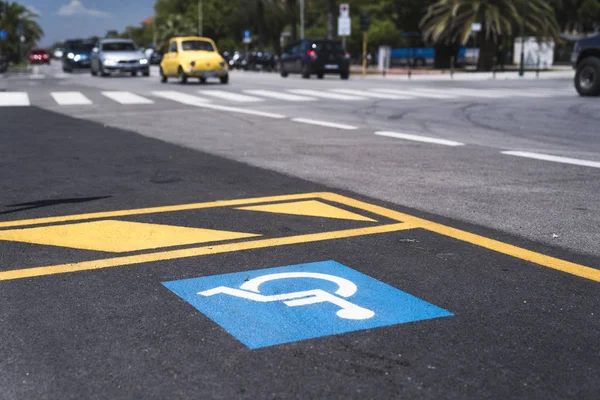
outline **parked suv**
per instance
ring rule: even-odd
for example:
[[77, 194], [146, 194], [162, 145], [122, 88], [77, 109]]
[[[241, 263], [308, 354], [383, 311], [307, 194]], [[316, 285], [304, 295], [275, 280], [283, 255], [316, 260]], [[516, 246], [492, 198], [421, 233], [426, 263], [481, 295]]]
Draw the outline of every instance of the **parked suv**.
[[119, 39], [106, 39], [99, 42], [92, 52], [91, 66], [90, 71], [93, 76], [99, 75], [106, 76], [113, 72], [124, 72], [135, 76], [140, 72], [145, 76], [150, 76], [149, 61], [146, 56], [131, 40]]
[[307, 79], [315, 73], [320, 80], [326, 74], [335, 74], [340, 75], [341, 79], [348, 79], [349, 75], [349, 56], [343, 49], [341, 42], [336, 40], [318, 39], [303, 39], [286, 47], [280, 58], [280, 73], [282, 77], [287, 77], [289, 73], [300, 73], [303, 78]]
[[600, 96], [600, 36], [596, 36], [580, 40], [576, 43], [571, 60], [573, 65], [576, 70], [575, 82], [575, 86], [578, 92], [582, 96]]

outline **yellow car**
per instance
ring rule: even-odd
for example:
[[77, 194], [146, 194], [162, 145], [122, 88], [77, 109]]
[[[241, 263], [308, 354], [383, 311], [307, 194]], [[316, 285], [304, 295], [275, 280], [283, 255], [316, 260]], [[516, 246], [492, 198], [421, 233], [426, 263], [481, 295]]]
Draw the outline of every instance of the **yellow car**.
[[222, 84], [227, 84], [229, 80], [228, 69], [227, 63], [219, 53], [213, 40], [203, 37], [177, 37], [171, 39], [169, 43], [168, 52], [164, 54], [163, 60], [160, 65], [160, 72], [161, 82], [166, 83], [169, 77], [176, 77], [180, 83], [186, 83], [188, 78], [199, 78], [201, 82], [205, 82], [207, 78], [219, 78]]

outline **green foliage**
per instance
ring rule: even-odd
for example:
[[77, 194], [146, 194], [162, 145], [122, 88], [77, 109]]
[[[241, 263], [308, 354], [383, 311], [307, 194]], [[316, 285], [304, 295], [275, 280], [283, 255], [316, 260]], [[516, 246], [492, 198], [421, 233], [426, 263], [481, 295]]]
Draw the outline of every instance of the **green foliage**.
[[433, 42], [456, 43], [465, 44], [469, 38], [472, 23], [478, 22], [482, 24], [482, 33], [483, 38], [497, 43], [502, 36], [515, 36], [518, 32], [518, 28], [524, 18], [528, 35], [557, 38], [559, 30], [553, 10], [546, 0], [440, 0], [433, 5], [429, 9], [421, 24], [425, 38]]
[[12, 1], [5, 9], [5, 16], [0, 22], [0, 29], [6, 30], [8, 38], [5, 40], [0, 41], [0, 50], [9, 54], [14, 59], [19, 54], [20, 38], [17, 27], [21, 23], [23, 27], [23, 33], [25, 40], [21, 46], [24, 54], [28, 52], [40, 40], [43, 35], [43, 30], [37, 22], [39, 16], [23, 5]]

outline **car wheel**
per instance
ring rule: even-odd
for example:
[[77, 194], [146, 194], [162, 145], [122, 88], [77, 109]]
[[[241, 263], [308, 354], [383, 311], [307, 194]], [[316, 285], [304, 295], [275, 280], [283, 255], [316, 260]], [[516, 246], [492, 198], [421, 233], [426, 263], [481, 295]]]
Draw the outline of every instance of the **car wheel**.
[[179, 66], [178, 73], [178, 82], [181, 84], [186, 84], [187, 82], [187, 77], [184, 72], [182, 68], [180, 67]]
[[150, 75], [150, 71], [148, 70], [144, 70], [143, 72], [143, 76], [145, 77], [149, 77]]
[[283, 67], [282, 65], [280, 68], [280, 76], [284, 78], [287, 78], [288, 77], [288, 73]]
[[229, 77], [230, 76], [226, 75], [222, 77], [220, 77], [220, 83], [223, 84], [228, 84], [229, 82]]
[[168, 77], [164, 74], [162, 67], [160, 67], [160, 82], [162, 83], [166, 83], [168, 81]]
[[348, 72], [343, 72], [340, 74], [340, 78], [343, 80], [348, 80], [349, 78], [349, 72], [347, 71]]
[[202, 78], [199, 78], [200, 83], [202, 83], [202, 84], [206, 83], [206, 78], [200, 77]]
[[90, 69], [90, 74], [93, 76], [97, 76], [98, 73], [97, 72], [92, 66]]
[[136, 77], [137, 76], [137, 72], [135, 71], [131, 71], [130, 74], [132, 77]]
[[99, 70], [100, 76], [105, 77], [107, 77], [109, 75], [104, 69], [102, 64], [100, 62], [99, 65]]
[[318, 79], [322, 79], [324, 78], [324, 74], [323, 73], [319, 73], [318, 75], [317, 73], [317, 77]]
[[575, 78], [575, 86], [578, 93], [582, 96], [600, 96], [600, 58], [592, 57], [587, 57], [581, 61], [577, 67], [577, 70]]
[[302, 68], [301, 74], [302, 78], [307, 79], [311, 78], [310, 77], [310, 72], [309, 68], [305, 63]]

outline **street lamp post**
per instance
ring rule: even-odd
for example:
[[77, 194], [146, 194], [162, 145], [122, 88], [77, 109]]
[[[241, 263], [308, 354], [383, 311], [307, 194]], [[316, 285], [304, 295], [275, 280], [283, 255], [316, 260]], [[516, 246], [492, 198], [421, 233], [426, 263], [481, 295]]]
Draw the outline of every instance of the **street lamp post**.
[[299, 0], [300, 2], [300, 38], [303, 39], [304, 39], [304, 23], [305, 25], [304, 18], [304, 0]]
[[203, 36], [203, 0], [198, 0], [198, 28], [199, 36]]
[[525, 24], [528, 8], [528, 0], [524, 0], [524, 8], [522, 17], [521, 22], [520, 32], [521, 40], [521, 46], [520, 63], [519, 76], [524, 76], [524, 72], [525, 64], [524, 66], [525, 58], [525, 53], [524, 49], [525, 45]]

